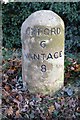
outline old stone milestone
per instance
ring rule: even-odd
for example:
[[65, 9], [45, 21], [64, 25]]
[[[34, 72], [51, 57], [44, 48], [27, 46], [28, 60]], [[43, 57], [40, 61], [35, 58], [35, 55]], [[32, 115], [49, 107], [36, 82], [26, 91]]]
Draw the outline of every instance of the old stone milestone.
[[27, 83], [29, 88], [30, 92], [35, 93], [39, 92], [45, 94], [52, 94], [54, 93], [61, 88], [64, 84], [64, 23], [62, 19], [55, 13], [49, 10], [41, 10], [31, 14], [23, 23], [21, 29], [22, 50], [22, 75], [23, 81]]

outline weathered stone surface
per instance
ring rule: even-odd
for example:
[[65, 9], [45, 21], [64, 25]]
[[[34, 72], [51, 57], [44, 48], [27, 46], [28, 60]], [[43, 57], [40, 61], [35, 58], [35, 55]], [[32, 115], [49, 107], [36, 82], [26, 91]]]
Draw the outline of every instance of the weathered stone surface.
[[22, 66], [22, 73], [23, 81], [24, 81], [28, 83], [29, 90], [34, 93], [35, 92], [39, 92], [45, 94], [51, 94], [57, 91], [58, 90], [63, 86], [64, 82], [64, 23], [63, 21], [58, 15], [53, 12], [49, 10], [40, 10], [42, 11], [38, 11], [30, 15], [23, 23], [21, 29], [22, 48], [23, 59]]

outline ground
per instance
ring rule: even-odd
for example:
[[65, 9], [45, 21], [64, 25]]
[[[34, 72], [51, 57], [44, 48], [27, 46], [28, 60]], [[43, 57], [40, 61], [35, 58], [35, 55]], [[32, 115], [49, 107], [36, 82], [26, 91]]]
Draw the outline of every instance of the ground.
[[2, 63], [3, 67], [2, 68], [2, 120], [79, 120], [80, 116], [80, 104], [79, 106], [80, 98], [80, 90], [79, 92], [80, 86], [80, 64], [78, 59], [74, 59], [66, 55], [65, 58], [65, 76], [64, 87], [53, 95], [52, 96], [48, 95], [45, 95], [45, 96], [40, 93], [36, 94], [31, 94], [25, 85], [22, 80], [22, 59], [21, 50], [15, 50], [17, 49], [9, 50], [3, 47], [3, 58]]

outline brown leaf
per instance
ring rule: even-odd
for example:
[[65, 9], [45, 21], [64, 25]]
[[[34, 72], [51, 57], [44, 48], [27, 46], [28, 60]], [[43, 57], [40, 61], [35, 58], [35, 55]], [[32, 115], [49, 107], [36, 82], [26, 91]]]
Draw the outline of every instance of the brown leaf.
[[11, 105], [9, 108], [9, 109], [6, 110], [6, 111], [8, 115], [12, 115], [13, 113], [13, 109]]
[[6, 92], [7, 91], [13, 90], [12, 89], [11, 85], [7, 84], [6, 84], [4, 88], [5, 88]]
[[70, 78], [70, 72], [66, 72], [68, 73], [65, 73], [65, 78]]
[[11, 74], [15, 74], [14, 73], [16, 69], [11, 67], [7, 72], [7, 73]]
[[51, 105], [48, 109], [49, 113], [52, 113], [55, 109], [54, 105]]
[[16, 112], [16, 116], [18, 119], [20, 115], [20, 111], [18, 109]]
[[79, 72], [80, 70], [80, 64], [78, 65], [77, 63], [74, 71], [77, 72]]

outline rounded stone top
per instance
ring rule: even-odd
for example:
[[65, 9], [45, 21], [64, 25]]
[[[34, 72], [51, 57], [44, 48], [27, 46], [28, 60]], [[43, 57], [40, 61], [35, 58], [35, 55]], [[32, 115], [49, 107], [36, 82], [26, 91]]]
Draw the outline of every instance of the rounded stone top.
[[39, 10], [41, 11], [37, 11], [31, 14], [23, 23], [21, 27], [21, 35], [22, 37], [24, 33], [25, 35], [26, 28], [36, 26], [45, 26], [49, 27], [50, 26], [55, 27], [59, 25], [61, 25], [63, 28], [64, 30], [64, 23], [60, 16], [57, 15], [57, 14], [50, 10]]

